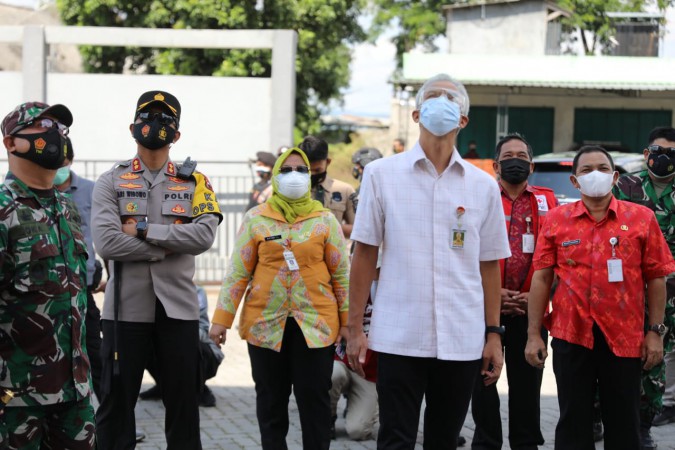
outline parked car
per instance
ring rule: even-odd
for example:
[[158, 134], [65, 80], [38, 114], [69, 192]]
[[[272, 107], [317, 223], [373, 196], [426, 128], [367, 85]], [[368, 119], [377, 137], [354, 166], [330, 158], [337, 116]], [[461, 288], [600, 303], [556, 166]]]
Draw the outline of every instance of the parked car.
[[[534, 185], [547, 187], [553, 189], [558, 199], [561, 204], [574, 202], [580, 199], [580, 193], [571, 183], [569, 179], [571, 173], [574, 156], [576, 155], [576, 151], [566, 151], [568, 152], [550, 153], [535, 156], [534, 160], [535, 166], [534, 171], [528, 180], [529, 184]], [[620, 174], [628, 173], [642, 170], [646, 168], [644, 157], [642, 153], [633, 153], [609, 152], [614, 161], [616, 169]]]

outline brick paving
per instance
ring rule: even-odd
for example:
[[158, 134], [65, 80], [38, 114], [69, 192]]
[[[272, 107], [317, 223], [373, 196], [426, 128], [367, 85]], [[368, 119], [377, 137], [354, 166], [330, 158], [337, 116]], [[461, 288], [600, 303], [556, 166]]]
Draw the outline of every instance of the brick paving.
[[[260, 449], [260, 440], [255, 411], [255, 395], [246, 346], [235, 331], [231, 331], [224, 347], [226, 357], [218, 372], [217, 376], [207, 382], [217, 398], [217, 406], [212, 408], [200, 408], [202, 441], [203, 449]], [[139, 400], [136, 407], [137, 428], [147, 434], [147, 438], [136, 448], [150, 450], [166, 448], [163, 429], [164, 411], [161, 401], [147, 401]], [[544, 375], [541, 402], [541, 424], [546, 443], [540, 449], [553, 449], [554, 430], [559, 416], [554, 375], [549, 360]], [[344, 419], [339, 418], [336, 425], [338, 439], [332, 442], [331, 450], [373, 450], [377, 447], [374, 440], [358, 442], [348, 440], [344, 426]], [[302, 444], [297, 407], [291, 395], [290, 407], [290, 427], [287, 439], [289, 450], [302, 450]], [[659, 450], [675, 450], [675, 423], [653, 428], [653, 434], [659, 445]], [[502, 413], [505, 439], [508, 433], [507, 418], [506, 377], [503, 373], [498, 385], [502, 403]], [[470, 442], [463, 448], [469, 448], [474, 426], [469, 413], [462, 434]], [[208, 288], [210, 306], [213, 310], [218, 288]], [[151, 386], [152, 380], [146, 373], [143, 390]], [[422, 435], [420, 431], [416, 449], [422, 449]], [[596, 444], [596, 449], [604, 449], [602, 442]], [[342, 399], [339, 411], [345, 406]], [[508, 442], [502, 448], [509, 449]]]

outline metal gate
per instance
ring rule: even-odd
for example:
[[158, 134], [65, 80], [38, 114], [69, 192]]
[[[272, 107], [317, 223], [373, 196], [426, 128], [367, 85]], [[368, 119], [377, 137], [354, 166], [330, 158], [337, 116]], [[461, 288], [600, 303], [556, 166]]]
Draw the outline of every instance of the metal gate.
[[[248, 195], [254, 180], [247, 162], [239, 161], [216, 162], [212, 161], [199, 162], [198, 169], [203, 171], [208, 177], [216, 193], [223, 215], [223, 220], [218, 229], [214, 243], [211, 249], [196, 257], [196, 265], [195, 282], [204, 284], [215, 283], [220, 283], [224, 276], [227, 267], [227, 263], [234, 244], [236, 233], [241, 223], [248, 201]], [[88, 179], [95, 180], [114, 165], [115, 161], [95, 160], [76, 160], [73, 164], [72, 168], [78, 175]], [[0, 160], [0, 180], [3, 180], [8, 169], [7, 160]]]

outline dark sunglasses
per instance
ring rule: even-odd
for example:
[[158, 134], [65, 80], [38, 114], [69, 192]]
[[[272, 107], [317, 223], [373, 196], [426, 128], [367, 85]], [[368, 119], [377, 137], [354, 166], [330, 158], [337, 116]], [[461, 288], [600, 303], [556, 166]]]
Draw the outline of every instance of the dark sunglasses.
[[279, 168], [279, 173], [283, 174], [287, 174], [293, 171], [296, 171], [300, 173], [305, 174], [309, 173], [309, 168], [306, 166], [299, 166], [295, 167], [287, 166], [283, 166]]
[[170, 125], [176, 123], [176, 118], [161, 112], [141, 112], [136, 116], [145, 122], [150, 122], [156, 120], [157, 118], [162, 125]]
[[667, 155], [671, 157], [675, 157], [675, 147], [664, 147], [657, 145], [651, 145], [647, 147], [649, 151], [652, 154]]

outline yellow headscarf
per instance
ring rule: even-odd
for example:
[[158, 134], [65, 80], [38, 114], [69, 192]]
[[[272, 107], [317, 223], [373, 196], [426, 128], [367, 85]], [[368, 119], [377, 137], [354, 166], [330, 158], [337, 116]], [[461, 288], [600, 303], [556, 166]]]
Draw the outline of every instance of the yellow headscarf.
[[295, 223], [298, 217], [306, 216], [314, 212], [329, 211], [323, 207], [322, 203], [311, 198], [311, 189], [308, 188], [306, 194], [299, 198], [294, 200], [279, 194], [277, 177], [279, 170], [286, 160], [292, 153], [296, 153], [300, 155], [307, 166], [309, 167], [309, 162], [307, 157], [303, 151], [296, 147], [292, 147], [285, 152], [277, 159], [272, 171], [272, 179], [273, 195], [266, 201], [272, 208], [283, 215], [289, 224]]

